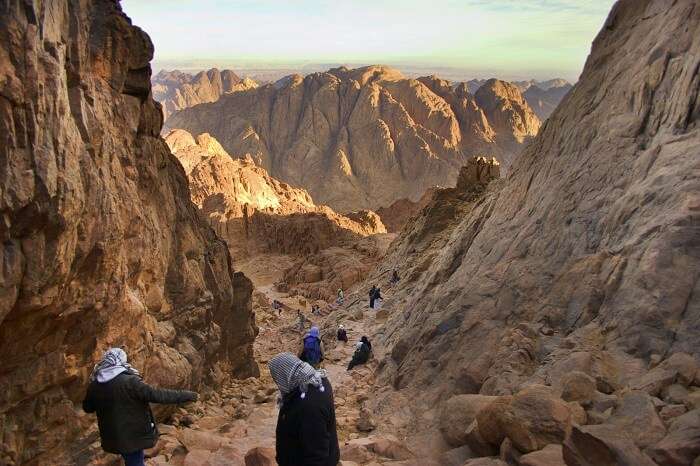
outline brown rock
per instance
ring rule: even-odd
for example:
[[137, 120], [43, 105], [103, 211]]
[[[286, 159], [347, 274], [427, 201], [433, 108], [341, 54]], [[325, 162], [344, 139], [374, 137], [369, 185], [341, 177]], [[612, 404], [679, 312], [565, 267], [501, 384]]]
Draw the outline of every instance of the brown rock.
[[377, 426], [370, 411], [363, 407], [360, 411], [358, 421], [357, 419], [356, 426], [359, 432], [370, 432], [374, 430]]
[[[526, 388], [514, 396], [511, 404], [503, 411], [494, 413], [502, 433], [512, 441], [515, 448], [525, 453], [531, 452], [544, 448], [547, 444], [560, 442], [564, 440], [570, 428], [572, 420], [572, 414], [570, 406], [562, 400], [556, 397], [550, 387], [538, 386], [532, 386]], [[481, 416], [478, 416], [479, 426], [481, 426]]]
[[189, 451], [185, 457], [184, 461], [183, 466], [196, 466], [209, 465], [208, 461], [211, 456], [211, 451], [205, 450], [194, 449]]
[[646, 393], [639, 391], [634, 391], [628, 393], [623, 396], [618, 407], [614, 410], [609, 422], [614, 425], [632, 439], [638, 447], [645, 448], [655, 443], [663, 438], [666, 433], [665, 426], [659, 417], [650, 397]]
[[479, 428], [478, 421], [474, 420], [467, 429], [465, 434], [466, 444], [473, 453], [478, 456], [491, 456], [495, 455], [497, 451], [495, 446], [484, 438], [481, 434]]
[[538, 451], [529, 453], [520, 457], [518, 464], [520, 466], [567, 466], [563, 457], [563, 449], [561, 445], [554, 444], [550, 444], [543, 449]]
[[564, 442], [563, 456], [566, 466], [654, 466], [654, 462], [641, 452], [637, 446], [617, 428], [609, 425], [597, 425], [593, 426], [573, 426], [570, 437]]
[[245, 455], [245, 466], [275, 466], [277, 463], [275, 459], [275, 449], [266, 447], [255, 447], [247, 452]]
[[[246, 277], [233, 271], [230, 254], [191, 204], [184, 174], [159, 135], [163, 121], [159, 107], [152, 99], [150, 80], [153, 45], [145, 33], [130, 22], [117, 1], [97, 0], [89, 2], [36, 2], [3, 4], [0, 25], [0, 133], [4, 136], [0, 148], [0, 264], [0, 407], [2, 450], [12, 452], [13, 463], [56, 464], [89, 463], [104, 453], [72, 445], [89, 445], [94, 437], [95, 415], [75, 417], [92, 368], [107, 347], [125, 345], [131, 362], [151, 385], [173, 388], [198, 388], [217, 365], [223, 365], [235, 378], [257, 373], [251, 350], [255, 333], [250, 300], [252, 285]], [[155, 416], [167, 416], [173, 409], [161, 406]]]
[[692, 463], [694, 459], [700, 456], [700, 410], [693, 410], [671, 421], [667, 435], [659, 442], [649, 448], [649, 454], [658, 464], [666, 466], [675, 466], [688, 465]]
[[441, 411], [440, 420], [440, 429], [445, 439], [450, 446], [457, 447], [466, 444], [466, 429], [475, 419], [479, 411], [494, 401], [497, 397], [472, 394], [466, 394], [464, 395], [457, 395], [452, 397], [446, 401]]
[[475, 459], [471, 459], [465, 462], [463, 466], [507, 466], [509, 464], [497, 458], [477, 458]]
[[582, 403], [588, 403], [593, 399], [596, 393], [596, 382], [594, 378], [582, 372], [574, 371], [564, 376], [561, 382], [562, 386], [562, 393], [561, 397], [566, 401], [577, 401]]
[[686, 413], [687, 409], [685, 405], [681, 404], [677, 404], [673, 405], [668, 405], [663, 407], [659, 412], [659, 417], [667, 424], [673, 419], [682, 415]]

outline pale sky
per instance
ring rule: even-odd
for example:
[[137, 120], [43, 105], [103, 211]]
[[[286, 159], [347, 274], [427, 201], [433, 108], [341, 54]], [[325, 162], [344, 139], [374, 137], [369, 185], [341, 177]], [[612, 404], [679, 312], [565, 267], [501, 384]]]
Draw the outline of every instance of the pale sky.
[[573, 81], [578, 77], [593, 40], [615, 0], [227, 0], [122, 0], [122, 7], [135, 23], [149, 33], [155, 45], [154, 67], [197, 62], [205, 67], [291, 67], [314, 63], [383, 64], [467, 70], [475, 77], [497, 76], [506, 79], [563, 77]]

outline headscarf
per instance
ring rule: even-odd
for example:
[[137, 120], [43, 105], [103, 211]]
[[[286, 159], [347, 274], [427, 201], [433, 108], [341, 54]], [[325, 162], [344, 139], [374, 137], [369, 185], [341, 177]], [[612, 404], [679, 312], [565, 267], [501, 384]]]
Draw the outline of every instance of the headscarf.
[[131, 367], [127, 362], [127, 356], [124, 350], [120, 348], [109, 348], [104, 354], [100, 362], [95, 365], [90, 377], [91, 382], [96, 380], [99, 383], [105, 383], [113, 379], [118, 375], [124, 372], [128, 371], [132, 373], [139, 374], [137, 370]]
[[317, 326], [313, 326], [310, 330], [308, 336], [317, 337], [315, 338], [320, 338], [320, 332]]
[[273, 379], [279, 388], [282, 398], [284, 398], [298, 388], [301, 393], [301, 398], [304, 399], [309, 385], [316, 387], [322, 392], [325, 391], [322, 379], [327, 378], [327, 374], [325, 370], [317, 370], [307, 363], [302, 361], [292, 353], [285, 352], [277, 355], [268, 362], [268, 366]]
[[340, 329], [344, 329], [344, 325], [341, 323], [338, 328]]

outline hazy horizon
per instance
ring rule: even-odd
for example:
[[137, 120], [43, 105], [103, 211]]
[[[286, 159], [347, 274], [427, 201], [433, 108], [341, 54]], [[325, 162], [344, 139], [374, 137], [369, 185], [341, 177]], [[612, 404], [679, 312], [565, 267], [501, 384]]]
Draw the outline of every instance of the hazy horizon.
[[154, 70], [177, 69], [192, 71], [214, 67], [234, 69], [244, 75], [255, 75], [255, 71], [283, 72], [312, 72], [343, 64], [352, 67], [374, 64], [384, 64], [397, 68], [408, 75], [435, 74], [454, 80], [496, 77], [510, 80], [564, 78], [573, 82], [577, 80], [595, 36], [602, 26], [614, 0], [439, 0], [428, 2], [386, 0], [382, 2], [356, 1], [351, 4], [322, 0], [301, 0], [293, 5], [273, 0], [198, 1], [122, 0], [122, 8], [135, 24], [148, 32], [155, 46]]

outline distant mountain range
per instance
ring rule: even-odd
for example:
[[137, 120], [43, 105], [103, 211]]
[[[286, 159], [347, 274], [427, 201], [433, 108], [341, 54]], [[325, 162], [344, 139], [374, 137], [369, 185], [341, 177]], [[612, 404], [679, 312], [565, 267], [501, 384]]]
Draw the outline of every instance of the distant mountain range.
[[[544, 81], [539, 81], [533, 80], [512, 82], [522, 93], [529, 105], [541, 120], [546, 120], [558, 105], [563, 98], [574, 85], [565, 80], [560, 78], [556, 78]], [[474, 79], [466, 82], [469, 92], [473, 94], [488, 80], [484, 79]]]
[[432, 186], [454, 184], [460, 168], [471, 157], [478, 155], [495, 156], [507, 168], [525, 142], [537, 134], [541, 122], [515, 85], [494, 79], [486, 82], [472, 95], [464, 83], [456, 86], [434, 76], [411, 79], [394, 69], [384, 66], [371, 66], [355, 69], [342, 67], [305, 76], [291, 75], [273, 83], [239, 92], [224, 93], [218, 100], [189, 107], [170, 115], [164, 129], [183, 129], [193, 134], [210, 133], [232, 157], [250, 156], [274, 178], [308, 190], [315, 200], [342, 212], [387, 206], [402, 197], [416, 201]]

